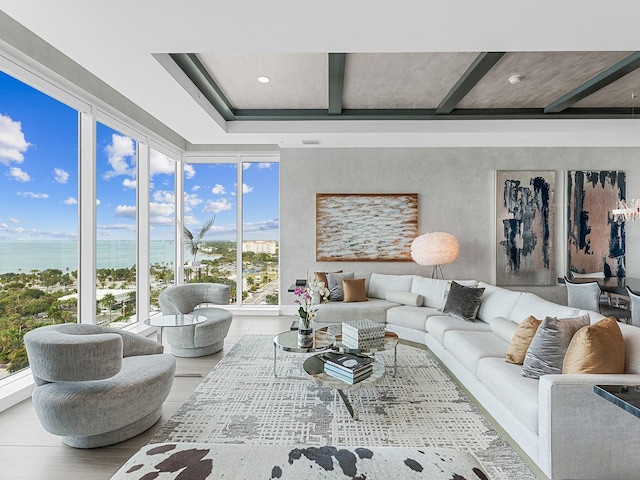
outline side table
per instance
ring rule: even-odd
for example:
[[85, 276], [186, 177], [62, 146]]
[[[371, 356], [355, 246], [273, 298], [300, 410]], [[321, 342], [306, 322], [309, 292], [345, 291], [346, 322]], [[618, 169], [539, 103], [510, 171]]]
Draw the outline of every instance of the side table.
[[162, 330], [166, 327], [178, 327], [202, 323], [207, 320], [206, 316], [194, 314], [176, 314], [174, 315], [161, 315], [148, 318], [144, 320], [145, 325], [155, 326], [157, 329], [157, 339], [158, 343], [162, 344]]

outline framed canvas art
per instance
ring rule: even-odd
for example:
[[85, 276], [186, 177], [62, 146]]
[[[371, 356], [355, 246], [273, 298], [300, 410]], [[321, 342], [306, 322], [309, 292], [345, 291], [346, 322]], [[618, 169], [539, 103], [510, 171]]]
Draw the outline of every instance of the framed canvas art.
[[567, 179], [567, 272], [588, 273], [603, 272], [605, 276], [622, 277], [626, 276], [625, 259], [625, 223], [615, 221], [611, 212], [616, 206], [618, 200], [625, 199], [626, 189], [626, 175], [624, 171], [569, 171]]
[[411, 243], [418, 234], [418, 194], [316, 194], [316, 261], [411, 261]]
[[557, 283], [555, 268], [554, 241], [555, 229], [555, 171], [496, 171], [496, 285], [553, 285]]

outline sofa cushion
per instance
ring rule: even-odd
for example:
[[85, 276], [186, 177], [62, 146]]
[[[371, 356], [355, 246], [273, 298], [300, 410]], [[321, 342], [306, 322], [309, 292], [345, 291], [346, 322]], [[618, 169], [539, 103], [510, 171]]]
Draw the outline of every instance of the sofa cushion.
[[446, 292], [448, 285], [447, 280], [427, 278], [419, 276], [414, 276], [411, 292], [422, 296], [424, 306], [442, 309], [444, 305], [445, 290]]
[[478, 363], [481, 358], [488, 357], [498, 357], [503, 360], [508, 346], [507, 342], [492, 332], [464, 331], [447, 331], [444, 336], [444, 347], [455, 357], [456, 357], [465, 368], [475, 375]]
[[410, 292], [413, 281], [413, 275], [395, 275], [372, 273], [369, 283], [368, 296], [374, 298], [385, 299], [387, 291], [392, 290]]
[[522, 365], [524, 361], [526, 353], [541, 323], [541, 321], [532, 316], [528, 316], [524, 321], [519, 324], [515, 333], [510, 342], [510, 344], [505, 357], [507, 362], [519, 365]]
[[353, 320], [366, 318], [379, 323], [386, 323], [386, 316], [387, 312], [390, 308], [399, 306], [399, 304], [379, 299], [370, 298], [365, 302], [358, 302], [352, 303], [334, 302], [322, 303], [316, 306], [317, 312], [315, 319], [315, 323], [340, 323], [343, 321]]
[[624, 339], [617, 321], [611, 316], [591, 325], [583, 327], [575, 333], [569, 345], [564, 359], [562, 373], [575, 373], [582, 374], [586, 373], [617, 374], [624, 373], [625, 363], [625, 348]]
[[490, 332], [490, 325], [482, 321], [470, 322], [458, 318], [440, 314], [440, 315], [428, 316], [425, 327], [428, 333], [441, 344], [443, 344], [445, 333], [451, 330], [480, 331]]
[[579, 317], [559, 319], [555, 317], [546, 317], [540, 325], [526, 353], [522, 369], [522, 375], [531, 378], [537, 378], [546, 374], [558, 374], [562, 373], [563, 360], [572, 337], [579, 329], [590, 324], [589, 315]]
[[497, 335], [505, 341], [510, 342], [518, 328], [518, 325], [511, 321], [500, 317], [496, 317], [488, 322], [493, 333]]
[[328, 284], [327, 273], [341, 273], [344, 271], [340, 270], [336, 270], [338, 271], [328, 272], [314, 272], [314, 277], [317, 282], [322, 282], [326, 288], [328, 288]]
[[483, 282], [479, 282], [478, 286], [485, 289], [481, 304], [478, 313], [478, 317], [486, 322], [490, 322], [493, 318], [500, 317], [510, 319], [511, 315], [516, 304], [524, 292], [514, 291], [488, 284]]
[[369, 300], [368, 299], [366, 294], [365, 281], [364, 277], [359, 279], [342, 279], [342, 284], [344, 296], [343, 300], [345, 303], [354, 302], [360, 302]]
[[513, 310], [509, 319], [517, 323], [519, 323], [531, 315], [537, 318], [542, 319], [548, 316], [568, 318], [581, 315], [580, 310], [575, 308], [560, 305], [543, 299], [531, 293], [523, 293], [517, 302]]
[[327, 287], [329, 291], [329, 301], [344, 301], [344, 294], [342, 280], [345, 279], [354, 279], [354, 272], [347, 272], [345, 273], [328, 273], [326, 274], [328, 282]]
[[424, 332], [426, 329], [426, 321], [431, 316], [441, 316], [442, 312], [434, 308], [427, 307], [404, 306], [395, 307], [387, 311], [387, 324], [401, 326]]
[[625, 373], [633, 373], [635, 374], [640, 373], [640, 328], [632, 325], [624, 324], [620, 323], [619, 326], [625, 340]]
[[399, 291], [387, 291], [386, 296], [386, 300], [397, 303], [410, 306], [414, 306], [419, 307], [423, 305], [423, 298], [421, 295], [409, 292]]
[[470, 321], [474, 321], [478, 312], [484, 291], [484, 288], [472, 287], [467, 287], [459, 284], [453, 280], [450, 287], [443, 311], [445, 314]]
[[507, 409], [511, 410], [516, 417], [532, 432], [538, 433], [539, 414], [538, 401], [538, 380], [521, 376], [520, 367], [516, 365], [505, 362], [503, 358], [484, 357], [478, 363], [476, 374], [479, 381], [495, 396], [496, 402], [500, 402]]

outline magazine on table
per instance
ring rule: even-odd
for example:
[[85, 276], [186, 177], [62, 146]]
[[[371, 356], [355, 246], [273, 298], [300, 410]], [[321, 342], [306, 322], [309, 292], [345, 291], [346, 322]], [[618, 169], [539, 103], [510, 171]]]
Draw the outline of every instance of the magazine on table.
[[364, 371], [361, 372], [356, 375], [350, 374], [338, 369], [334, 368], [328, 364], [325, 364], [325, 373], [333, 377], [345, 382], [349, 384], [354, 384], [369, 377], [373, 373], [373, 369], [371, 366]]

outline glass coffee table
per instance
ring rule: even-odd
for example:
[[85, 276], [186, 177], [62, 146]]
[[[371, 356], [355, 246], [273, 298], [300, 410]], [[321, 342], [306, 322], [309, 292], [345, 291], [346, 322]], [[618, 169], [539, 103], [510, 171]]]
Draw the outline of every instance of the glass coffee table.
[[394, 351], [393, 368], [393, 372], [392, 376], [395, 377], [397, 370], [397, 347], [399, 339], [398, 334], [385, 330], [383, 342], [379, 345], [374, 347], [358, 348], [349, 348], [342, 343], [342, 324], [336, 324], [321, 328], [317, 331], [325, 332], [330, 334], [335, 337], [335, 344], [332, 349], [340, 353], [350, 353], [359, 355], [362, 354], [373, 356], [378, 352], [392, 350]]
[[145, 325], [155, 326], [157, 330], [157, 339], [158, 343], [162, 344], [163, 338], [163, 328], [168, 327], [181, 327], [205, 322], [208, 318], [204, 315], [190, 314], [172, 314], [168, 315], [161, 315], [148, 318], [144, 320]]
[[[303, 368], [308, 375], [317, 383], [323, 386], [335, 389], [343, 401], [349, 413], [354, 420], [358, 420], [360, 411], [361, 401], [360, 390], [375, 385], [384, 377], [385, 371], [385, 366], [379, 361], [373, 360], [373, 372], [368, 377], [353, 384], [348, 383], [332, 376], [324, 372], [324, 362], [321, 354], [309, 357], [303, 364]], [[353, 401], [350, 401], [346, 392], [352, 392], [354, 396]]]
[[[287, 352], [300, 353], [319, 353], [333, 348], [336, 342], [335, 336], [321, 329], [314, 331], [314, 339], [313, 344], [309, 347], [302, 347], [298, 345], [298, 334], [297, 330], [286, 331], [275, 336], [273, 340], [274, 346], [274, 356], [273, 371], [274, 377], [278, 378], [277, 369], [277, 349]], [[291, 378], [300, 378], [298, 377], [288, 377]]]

